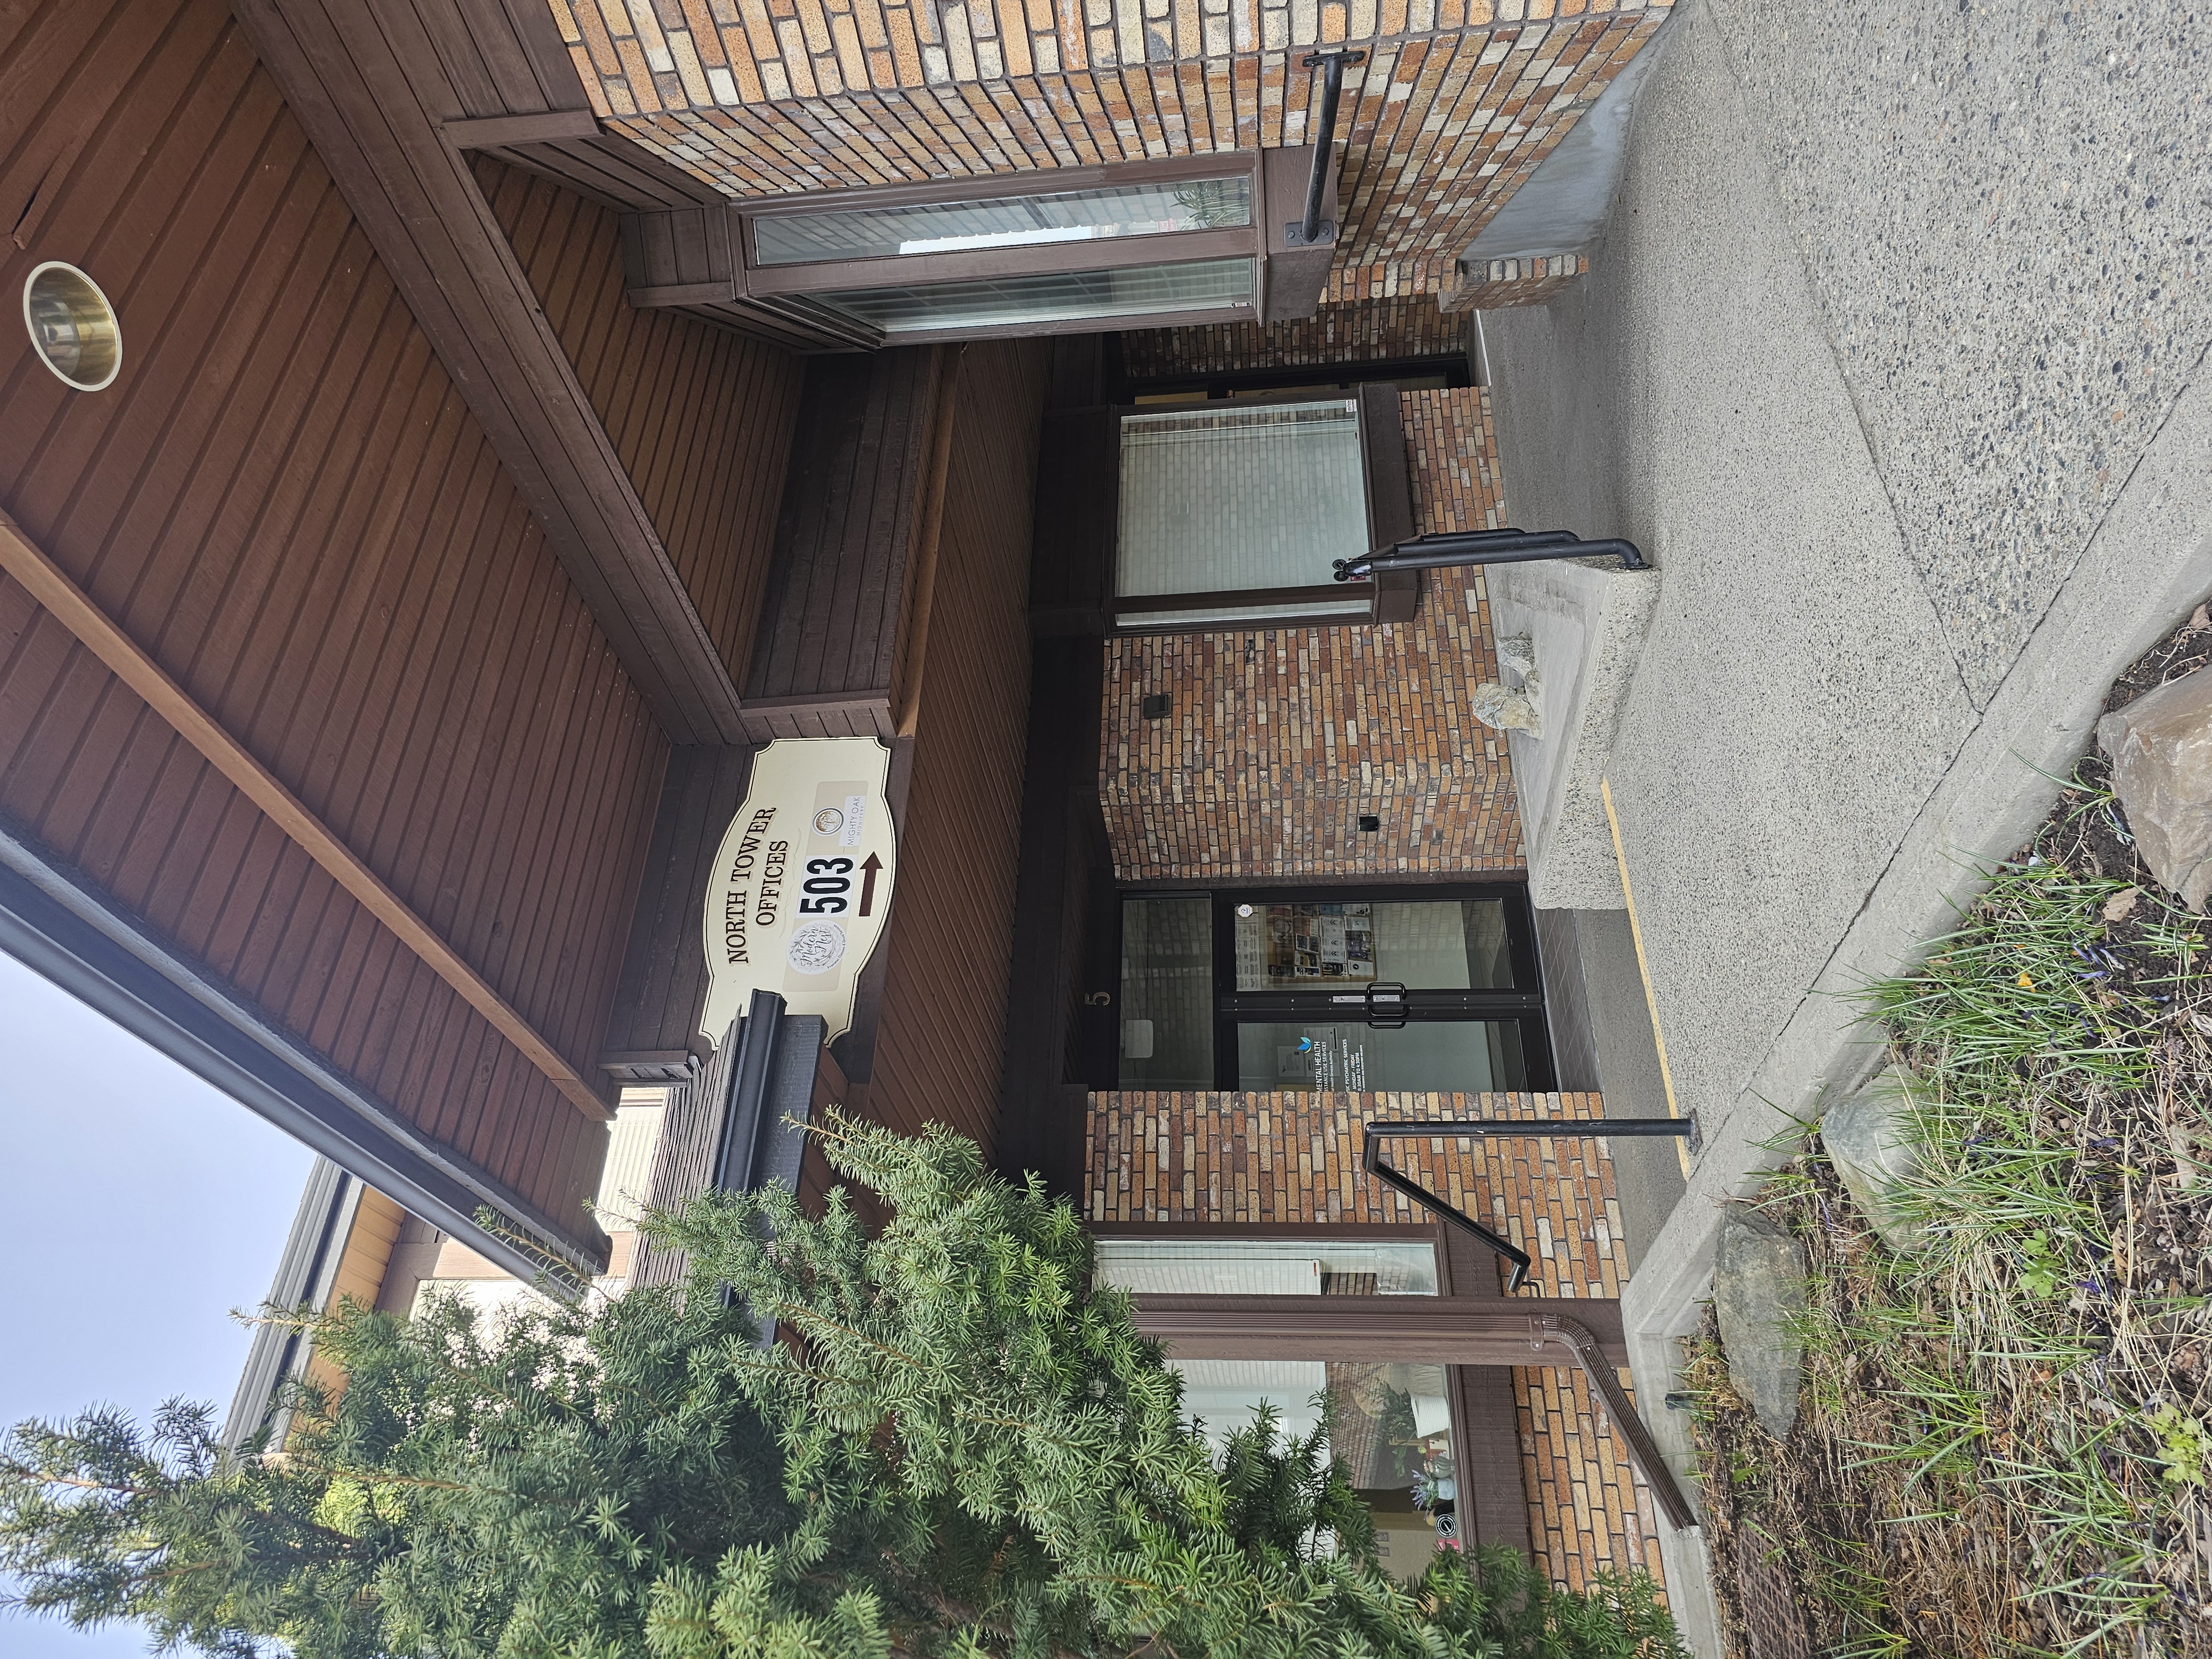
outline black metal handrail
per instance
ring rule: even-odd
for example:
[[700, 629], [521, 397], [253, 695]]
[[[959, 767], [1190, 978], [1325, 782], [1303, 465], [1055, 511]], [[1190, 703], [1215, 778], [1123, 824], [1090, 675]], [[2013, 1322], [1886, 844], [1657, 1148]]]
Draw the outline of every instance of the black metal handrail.
[[[1382, 1142], [1402, 1139], [1523, 1136], [1563, 1138], [1691, 1137], [1696, 1126], [1687, 1119], [1588, 1119], [1583, 1120], [1371, 1121], [1364, 1123], [1363, 1170], [1466, 1231], [1515, 1266], [1507, 1291], [1517, 1293], [1533, 1261], [1528, 1254], [1382, 1160]], [[1538, 1321], [1530, 1338], [1533, 1350], [1549, 1341], [1567, 1347], [1618, 1427], [1631, 1460], [1672, 1524], [1681, 1529], [1697, 1525], [1696, 1513], [1674, 1481], [1658, 1448], [1588, 1328], [1571, 1319], [1549, 1316]]]
[[1339, 582], [1366, 580], [1380, 572], [1531, 562], [1604, 556], [1619, 556], [1626, 569], [1652, 568], [1635, 543], [1621, 538], [1583, 540], [1567, 531], [1529, 532], [1514, 527], [1492, 531], [1440, 532], [1419, 536], [1380, 548], [1358, 559], [1334, 561], [1334, 579]]
[[1695, 1126], [1687, 1119], [1599, 1119], [1583, 1120], [1370, 1121], [1363, 1124], [1362, 1169], [1415, 1202], [1431, 1209], [1514, 1265], [1507, 1290], [1516, 1292], [1524, 1284], [1533, 1260], [1518, 1247], [1382, 1161], [1382, 1143], [1389, 1139], [1520, 1136], [1589, 1139], [1621, 1136], [1689, 1138]]
[[1367, 54], [1363, 49], [1314, 53], [1302, 59], [1302, 66], [1324, 71], [1322, 103], [1301, 222], [1285, 227], [1284, 238], [1289, 246], [1310, 246], [1335, 240], [1336, 227], [1332, 221], [1325, 225], [1322, 218], [1322, 201], [1328, 177], [1344, 68], [1364, 63]]

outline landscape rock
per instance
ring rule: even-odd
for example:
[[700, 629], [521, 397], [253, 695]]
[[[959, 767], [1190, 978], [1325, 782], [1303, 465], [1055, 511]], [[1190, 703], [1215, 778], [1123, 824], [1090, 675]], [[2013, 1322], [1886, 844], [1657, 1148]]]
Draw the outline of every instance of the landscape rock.
[[1796, 1419], [1803, 1351], [1796, 1327], [1805, 1309], [1809, 1267], [1804, 1248], [1782, 1226], [1752, 1209], [1733, 1205], [1723, 1218], [1714, 1281], [1714, 1308], [1733, 1388], [1751, 1407], [1763, 1428], [1778, 1440], [1786, 1437]]
[[1920, 1162], [1917, 1136], [1911, 1121], [1912, 1093], [1917, 1080], [1902, 1066], [1892, 1065], [1822, 1119], [1822, 1145], [1853, 1201], [1891, 1249], [1903, 1254], [1917, 1249], [1925, 1239], [1926, 1225], [1905, 1213], [1896, 1197], [1897, 1184], [1917, 1172]]
[[2203, 668], [2180, 678], [2102, 717], [2096, 730], [2099, 746], [2112, 763], [2114, 787], [2139, 852], [2155, 878], [2177, 893], [2191, 909], [2201, 913], [2212, 890], [2212, 668]]
[[1499, 682], [1486, 682], [1474, 687], [1470, 696], [1471, 709], [1479, 721], [1495, 730], [1520, 732], [1540, 739], [1543, 735], [1542, 684], [1528, 634], [1501, 637], [1496, 641], [1501, 672], [1515, 674], [1521, 682], [1518, 689]]

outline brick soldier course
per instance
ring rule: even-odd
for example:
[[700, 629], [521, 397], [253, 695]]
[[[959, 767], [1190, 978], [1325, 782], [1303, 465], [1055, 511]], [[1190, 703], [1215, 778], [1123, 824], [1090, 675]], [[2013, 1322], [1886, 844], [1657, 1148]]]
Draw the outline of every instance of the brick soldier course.
[[1449, 356], [1465, 349], [1465, 320], [1450, 318], [1425, 296], [1402, 296], [1322, 306], [1315, 317], [1272, 324], [1229, 323], [1170, 329], [1124, 331], [1120, 337], [1123, 368], [1132, 380], [1235, 374], [1309, 366], [1325, 367]]
[[1439, 310], [1447, 314], [1547, 303], [1576, 278], [1589, 272], [1589, 262], [1584, 255], [1566, 253], [1539, 257], [1478, 261], [1463, 266], [1455, 283], [1438, 296]]
[[[1127, 1091], [1091, 1095], [1085, 1213], [1093, 1223], [1163, 1222], [1367, 1224], [1425, 1220], [1410, 1201], [1361, 1173], [1358, 1124], [1368, 1117], [1586, 1120], [1603, 1115], [1597, 1094], [1501, 1094]], [[1629, 1272], [1609, 1150], [1603, 1139], [1534, 1138], [1507, 1140], [1437, 1139], [1395, 1142], [1392, 1161], [1441, 1196], [1503, 1234], [1534, 1258], [1524, 1296], [1619, 1297]], [[1581, 1589], [1599, 1571], [1644, 1568], [1662, 1578], [1655, 1504], [1578, 1371], [1515, 1367], [1514, 1389], [1533, 1545], [1554, 1582]]]

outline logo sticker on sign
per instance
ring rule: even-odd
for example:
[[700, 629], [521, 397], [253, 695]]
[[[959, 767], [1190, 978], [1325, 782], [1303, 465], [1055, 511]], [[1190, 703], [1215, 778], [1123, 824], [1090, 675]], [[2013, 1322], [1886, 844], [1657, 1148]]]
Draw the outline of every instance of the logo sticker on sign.
[[791, 1012], [824, 1016], [831, 1039], [850, 1029], [858, 978], [881, 937], [895, 880], [896, 846], [885, 792], [890, 751], [872, 738], [777, 740], [756, 754], [748, 795], [722, 840], [702, 921], [710, 984], [701, 1030], [718, 1045], [757, 988], [781, 992]]

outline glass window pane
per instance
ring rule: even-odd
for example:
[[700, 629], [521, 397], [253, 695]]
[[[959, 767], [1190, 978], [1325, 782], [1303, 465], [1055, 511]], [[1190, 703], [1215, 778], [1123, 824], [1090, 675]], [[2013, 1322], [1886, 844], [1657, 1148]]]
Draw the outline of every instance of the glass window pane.
[[1415, 1022], [1401, 1028], [1378, 1030], [1354, 1022], [1287, 1021], [1243, 1024], [1238, 1026], [1238, 1087], [1258, 1091], [1513, 1091], [1527, 1088], [1526, 1067], [1518, 1023], [1473, 1021]]
[[1121, 443], [1121, 505], [1117, 593], [1122, 597], [1309, 586], [1329, 582], [1333, 561], [1369, 551], [1357, 404], [1352, 399], [1305, 404], [1136, 414], [1123, 418]]
[[1447, 1369], [1440, 1365], [1398, 1362], [1220, 1359], [1194, 1357], [1170, 1359], [1184, 1382], [1182, 1407], [1218, 1453], [1231, 1431], [1251, 1425], [1263, 1401], [1274, 1407], [1278, 1433], [1304, 1437], [1322, 1424], [1322, 1401], [1329, 1405], [1329, 1450], [1374, 1514], [1378, 1557], [1400, 1578], [1418, 1577], [1436, 1550], [1456, 1536], [1455, 1466], [1450, 1427]]
[[1119, 1082], [1124, 1088], [1211, 1088], [1214, 1084], [1212, 922], [1211, 901], [1201, 897], [1129, 900], [1123, 904]]
[[763, 266], [834, 260], [1042, 246], [1119, 237], [1244, 227], [1251, 223], [1249, 176], [1218, 179], [1133, 185], [1091, 191], [816, 212], [763, 215], [753, 221], [756, 263]]
[[1238, 990], [1322, 990], [1332, 983], [1399, 982], [1416, 990], [1501, 989], [1514, 987], [1513, 963], [1503, 899], [1460, 901], [1299, 902], [1256, 904], [1236, 919], [1237, 983]]
[[1254, 261], [1234, 258], [1118, 268], [1114, 270], [1022, 275], [967, 281], [838, 290], [817, 297], [891, 335], [924, 331], [1010, 326], [1187, 311], [1249, 312], [1255, 298]]
[[[1246, 1360], [1184, 1356], [1170, 1360], [1184, 1381], [1183, 1408], [1218, 1450], [1231, 1432], [1251, 1424], [1262, 1401], [1276, 1407], [1279, 1431], [1307, 1436], [1322, 1422], [1321, 1395], [1328, 1398], [1330, 1450], [1374, 1512], [1382, 1564], [1401, 1577], [1417, 1577], [1442, 1541], [1455, 1535], [1455, 1480], [1446, 1367], [1381, 1358], [1355, 1361]], [[1096, 1251], [1100, 1280], [1136, 1291], [1170, 1294], [1435, 1295], [1438, 1289], [1434, 1244], [1417, 1240], [1183, 1237], [1101, 1239]]]
[[1434, 1295], [1438, 1293], [1435, 1248], [1425, 1239], [1301, 1238], [1244, 1238], [1195, 1237], [1101, 1239], [1096, 1244], [1096, 1268], [1099, 1281], [1134, 1291], [1165, 1294], [1340, 1294]]

